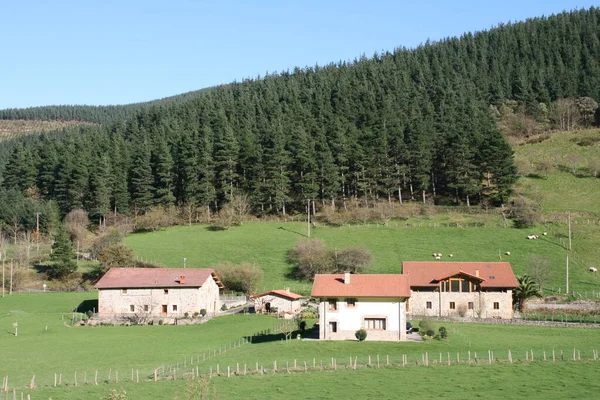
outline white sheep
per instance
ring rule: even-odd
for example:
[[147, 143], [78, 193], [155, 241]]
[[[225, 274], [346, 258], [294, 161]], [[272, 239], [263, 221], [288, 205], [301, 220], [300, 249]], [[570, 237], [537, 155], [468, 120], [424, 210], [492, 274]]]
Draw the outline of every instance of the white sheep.
[[440, 260], [442, 258], [440, 256], [436, 256], [435, 258], [436, 260]]
[[441, 257], [443, 256], [442, 253], [438, 253], [438, 257], [442, 258]]
[[510, 251], [506, 251], [505, 254], [506, 255], [510, 255], [511, 254]]
[[588, 271], [594, 273], [595, 273], [599, 270], [597, 268], [593, 267], [589, 267]]
[[542, 235], [547, 236], [547, 232], [543, 232]]
[[453, 254], [449, 254], [449, 257], [453, 257]]

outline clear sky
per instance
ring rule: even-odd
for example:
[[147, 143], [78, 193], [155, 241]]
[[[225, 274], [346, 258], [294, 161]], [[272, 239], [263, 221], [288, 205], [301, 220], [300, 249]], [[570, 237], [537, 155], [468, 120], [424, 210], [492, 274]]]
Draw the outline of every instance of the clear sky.
[[600, 4], [600, 0], [441, 0], [437, 1], [375, 0], [298, 0], [292, 1], [210, 0], [139, 0], [0, 0], [0, 109], [59, 104], [122, 104], [147, 101], [272, 72], [341, 60], [351, 60], [363, 54], [368, 55], [402, 46], [413, 47], [429, 39], [435, 40], [469, 31], [486, 30], [498, 24]]

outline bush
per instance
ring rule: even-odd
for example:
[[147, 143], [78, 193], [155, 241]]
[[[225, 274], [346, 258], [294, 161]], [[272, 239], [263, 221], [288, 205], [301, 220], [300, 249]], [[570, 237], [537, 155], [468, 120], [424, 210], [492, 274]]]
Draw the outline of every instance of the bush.
[[430, 329], [426, 331], [426, 335], [431, 337], [435, 336], [435, 331], [432, 329]]
[[242, 292], [248, 294], [254, 294], [262, 281], [263, 277], [263, 270], [257, 264], [245, 262], [238, 265], [235, 265], [229, 262], [214, 265], [213, 267], [226, 288], [233, 291]]
[[228, 309], [226, 304], [223, 304], [220, 309], [222, 311], [226, 311]]
[[201, 309], [200, 312], [200, 316], [204, 317], [207, 313], [207, 310], [205, 309]]
[[121, 244], [124, 235], [119, 229], [115, 228], [110, 228], [104, 233], [97, 237], [94, 241], [91, 248], [90, 252], [93, 257], [97, 258], [102, 250], [112, 245]]
[[161, 318], [158, 322], [158, 325], [163, 325], [164, 323], [164, 322]]
[[447, 330], [446, 328], [442, 326], [442, 327], [439, 328], [439, 336], [443, 339], [447, 338], [448, 335]]
[[328, 273], [339, 273], [347, 271], [354, 273], [363, 272], [372, 264], [373, 258], [369, 251], [363, 248], [350, 248], [345, 250], [331, 249], [326, 249], [321, 239], [310, 239], [301, 241], [295, 245], [288, 255], [289, 259], [295, 266], [296, 275], [301, 279], [310, 280], [314, 278], [315, 274]]
[[431, 322], [428, 320], [421, 320], [419, 323], [420, 331], [424, 332], [428, 332], [428, 331], [433, 329]]
[[360, 342], [364, 341], [367, 337], [367, 333], [366, 330], [362, 329], [360, 329], [356, 331], [355, 334], [356, 339]]
[[113, 244], [101, 250], [98, 256], [99, 261], [102, 262], [104, 269], [107, 270], [113, 267], [135, 267], [136, 262], [135, 261], [133, 251], [127, 247], [121, 244]]

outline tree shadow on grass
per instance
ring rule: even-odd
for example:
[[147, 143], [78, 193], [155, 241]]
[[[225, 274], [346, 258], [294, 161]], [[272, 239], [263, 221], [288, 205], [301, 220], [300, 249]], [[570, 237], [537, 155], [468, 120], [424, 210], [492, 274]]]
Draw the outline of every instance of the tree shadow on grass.
[[281, 226], [276, 229], [285, 231], [299, 235], [303, 237], [307, 237], [307, 234], [306, 234], [292, 230], [285, 228]]

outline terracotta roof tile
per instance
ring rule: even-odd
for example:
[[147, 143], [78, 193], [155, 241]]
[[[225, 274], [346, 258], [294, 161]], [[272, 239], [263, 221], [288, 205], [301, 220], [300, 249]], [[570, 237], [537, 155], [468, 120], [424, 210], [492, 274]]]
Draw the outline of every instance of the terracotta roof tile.
[[[151, 288], [174, 287], [201, 287], [212, 274], [219, 287], [224, 287], [213, 269], [188, 268], [112, 268], [96, 283], [95, 287], [99, 289], [120, 288]], [[181, 277], [184, 277], [183, 283]]]
[[256, 298], [268, 295], [275, 295], [286, 298], [292, 300], [297, 300], [304, 297], [304, 296], [285, 290], [272, 290], [267, 292], [253, 296], [252, 297], [252, 298]]
[[350, 284], [344, 284], [344, 274], [317, 274], [315, 277], [311, 295], [315, 297], [410, 297], [410, 289], [405, 275], [401, 274], [350, 274]]
[[480, 284], [482, 288], [513, 288], [518, 286], [517, 280], [512, 270], [510, 263], [506, 262], [403, 262], [402, 273], [408, 276], [411, 287], [428, 287], [437, 286], [438, 280], [461, 272], [468, 275], [477, 276], [484, 281]]

